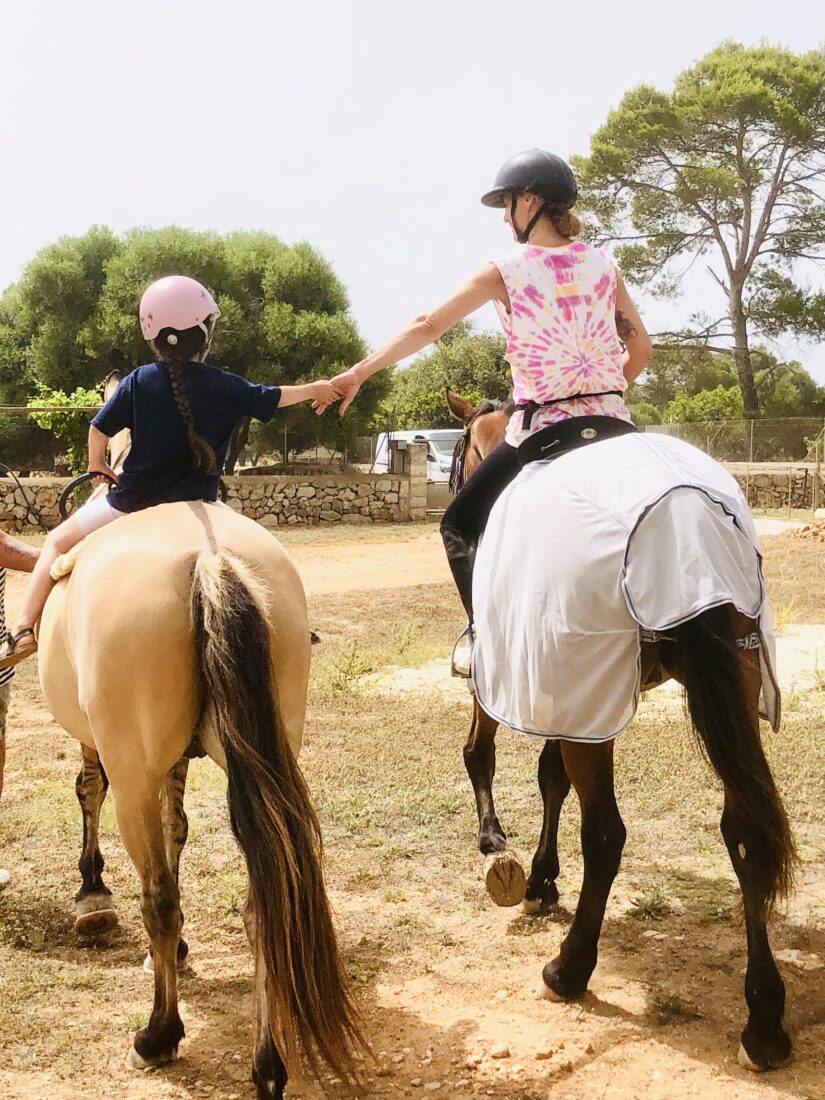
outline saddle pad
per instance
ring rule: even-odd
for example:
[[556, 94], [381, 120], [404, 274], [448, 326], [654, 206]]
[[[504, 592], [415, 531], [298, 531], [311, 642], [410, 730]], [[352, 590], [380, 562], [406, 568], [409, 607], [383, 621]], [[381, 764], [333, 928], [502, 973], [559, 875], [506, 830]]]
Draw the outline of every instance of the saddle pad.
[[699, 450], [671, 437], [649, 433], [628, 435], [591, 445], [552, 461], [528, 465], [496, 502], [476, 557], [473, 589], [476, 635], [472, 675], [478, 702], [493, 718], [515, 730], [547, 738], [599, 743], [617, 736], [635, 714], [640, 688], [640, 630], [664, 631], [710, 607], [729, 602], [758, 623], [763, 675], [762, 711], [777, 728], [780, 704], [774, 673], [774, 636], [766, 600], [757, 540], [749, 512], [737, 484], [720, 465]]

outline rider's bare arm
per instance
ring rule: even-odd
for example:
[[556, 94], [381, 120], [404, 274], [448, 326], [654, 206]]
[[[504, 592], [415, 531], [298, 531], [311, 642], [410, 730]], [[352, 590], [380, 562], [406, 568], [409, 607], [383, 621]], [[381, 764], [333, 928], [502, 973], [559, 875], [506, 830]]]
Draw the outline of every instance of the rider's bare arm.
[[281, 393], [279, 408], [283, 408], [295, 404], [309, 400], [328, 403], [334, 403], [339, 397], [330, 382], [322, 379], [308, 384], [290, 386], [286, 385], [280, 387]]
[[88, 450], [89, 454], [88, 469], [89, 473], [100, 473], [116, 481], [116, 475], [109, 465], [107, 459], [106, 450], [110, 438], [94, 426], [89, 427]]
[[39, 550], [4, 532], [0, 531], [0, 567], [27, 572], [31, 572], [39, 556]]
[[630, 297], [620, 274], [617, 287], [616, 312], [617, 329], [626, 349], [623, 364], [623, 372], [628, 383], [632, 383], [644, 370], [653, 354], [652, 342]]
[[503, 279], [498, 269], [491, 263], [486, 265], [456, 293], [432, 311], [417, 318], [396, 336], [353, 368], [362, 381], [383, 369], [423, 349], [441, 337], [453, 326], [492, 300], [501, 300], [509, 309], [509, 301]]

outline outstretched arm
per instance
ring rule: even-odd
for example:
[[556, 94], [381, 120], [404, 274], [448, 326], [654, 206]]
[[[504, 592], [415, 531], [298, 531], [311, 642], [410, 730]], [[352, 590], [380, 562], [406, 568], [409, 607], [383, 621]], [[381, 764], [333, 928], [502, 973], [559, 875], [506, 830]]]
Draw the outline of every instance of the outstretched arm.
[[616, 312], [616, 321], [618, 333], [626, 349], [623, 365], [623, 372], [628, 383], [632, 383], [645, 369], [653, 354], [652, 342], [630, 297], [620, 274], [617, 287]]
[[[423, 349], [438, 339], [459, 321], [465, 318], [488, 302], [497, 299], [509, 305], [505, 285], [498, 269], [492, 264], [487, 264], [457, 292], [434, 310], [417, 318], [388, 342], [362, 361], [331, 380], [342, 399], [339, 413], [344, 414], [364, 381], [381, 370]], [[330, 402], [315, 401], [314, 406], [319, 414], [325, 411]]]
[[39, 556], [39, 550], [4, 532], [0, 531], [0, 567], [27, 572], [31, 572]]

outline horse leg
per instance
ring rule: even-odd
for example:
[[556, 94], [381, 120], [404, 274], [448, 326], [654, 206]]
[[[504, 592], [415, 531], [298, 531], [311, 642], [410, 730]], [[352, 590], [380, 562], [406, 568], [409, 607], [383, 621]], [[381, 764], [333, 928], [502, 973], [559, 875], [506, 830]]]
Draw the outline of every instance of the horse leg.
[[558, 843], [558, 824], [563, 803], [570, 789], [570, 779], [565, 769], [560, 743], [556, 741], [547, 741], [539, 758], [538, 781], [543, 800], [544, 813], [541, 837], [533, 860], [523, 905], [525, 912], [534, 913], [546, 910], [558, 902], [559, 896], [556, 882], [559, 872]]
[[83, 827], [83, 844], [78, 866], [82, 880], [81, 888], [75, 896], [76, 910], [75, 932], [86, 939], [105, 935], [117, 926], [118, 918], [112, 902], [111, 892], [105, 885], [102, 878], [104, 860], [99, 848], [99, 826], [100, 814], [108, 787], [108, 780], [95, 750], [84, 745], [82, 749], [82, 765], [76, 781], [76, 793], [82, 811]]
[[[161, 809], [167, 862], [177, 884], [179, 884], [179, 874], [180, 858], [188, 836], [188, 820], [184, 808], [185, 788], [190, 760], [189, 756], [183, 756], [168, 774], [161, 793]], [[188, 967], [188, 946], [185, 940], [181, 937], [178, 944], [177, 955], [178, 972], [184, 972]], [[153, 962], [150, 950], [144, 962], [144, 971], [153, 974]]]
[[[721, 832], [741, 888], [746, 928], [748, 959], [745, 981], [745, 997], [749, 1012], [748, 1022], [742, 1034], [738, 1060], [743, 1067], [758, 1071], [782, 1066], [791, 1056], [792, 1044], [782, 1024], [785, 1005], [785, 987], [773, 957], [768, 937], [767, 922], [773, 890], [766, 868], [772, 863], [766, 846], [763, 831], [753, 826], [752, 818], [742, 811], [741, 802], [726, 783]], [[758, 709], [762, 675], [756, 650], [742, 651], [739, 661], [747, 704], [747, 713], [756, 741], [760, 741]], [[750, 631], [752, 625], [746, 620], [737, 619], [742, 636]]]
[[507, 839], [496, 815], [493, 799], [492, 786], [495, 773], [495, 738], [498, 724], [484, 712], [475, 699], [471, 729], [463, 751], [465, 764], [474, 792], [479, 823], [479, 850], [484, 855], [503, 850], [507, 847]]
[[785, 1003], [785, 988], [772, 954], [768, 936], [767, 925], [769, 887], [762, 869], [762, 847], [758, 833], [753, 830], [738, 809], [736, 802], [726, 787], [724, 808], [721, 821], [721, 831], [742, 891], [748, 951], [748, 960], [745, 981], [745, 997], [749, 1012], [748, 1022], [742, 1034], [738, 1058], [742, 1066], [757, 1071], [782, 1066], [791, 1056], [792, 1044], [782, 1025]]
[[566, 742], [560, 746], [563, 764], [579, 798], [582, 813], [581, 836], [584, 871], [582, 887], [574, 919], [556, 959], [546, 965], [543, 972], [542, 995], [551, 1000], [570, 1000], [583, 994], [597, 962], [599, 940], [607, 899], [620, 864], [626, 833], [615, 798], [613, 770], [613, 741], [598, 746]]
[[167, 859], [159, 788], [138, 790], [115, 790], [117, 817], [123, 842], [140, 876], [142, 885], [142, 916], [150, 941], [154, 967], [154, 1003], [148, 1025], [137, 1033], [127, 1059], [129, 1067], [141, 1070], [175, 1060], [184, 1028], [178, 1012], [177, 993], [177, 952], [182, 920], [178, 887]]
[[248, 898], [243, 907], [243, 919], [254, 962], [255, 978], [255, 999], [256, 1037], [252, 1076], [259, 1100], [282, 1100], [288, 1079], [286, 1069], [277, 1049], [272, 1035], [266, 989], [267, 969], [253, 907]]

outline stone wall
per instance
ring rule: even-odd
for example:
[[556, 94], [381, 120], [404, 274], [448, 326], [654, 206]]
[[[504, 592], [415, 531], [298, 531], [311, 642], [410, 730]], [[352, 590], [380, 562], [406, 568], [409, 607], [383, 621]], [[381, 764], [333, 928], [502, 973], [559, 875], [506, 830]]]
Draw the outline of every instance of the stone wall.
[[[272, 473], [225, 478], [230, 506], [270, 528], [299, 524], [322, 524], [363, 525], [378, 522], [422, 521], [426, 518], [427, 496], [426, 446], [412, 443], [405, 456], [405, 472], [375, 475], [343, 470], [333, 473]], [[8, 531], [49, 530], [59, 522], [58, 499], [70, 479], [32, 477], [19, 479], [19, 484], [8, 478], [0, 478], [0, 527]]]
[[787, 508], [789, 503], [792, 508], [805, 509], [819, 508], [825, 505], [825, 468], [811, 464], [766, 464], [729, 463], [725, 466], [738, 482], [751, 508], [755, 510], [770, 510]]

